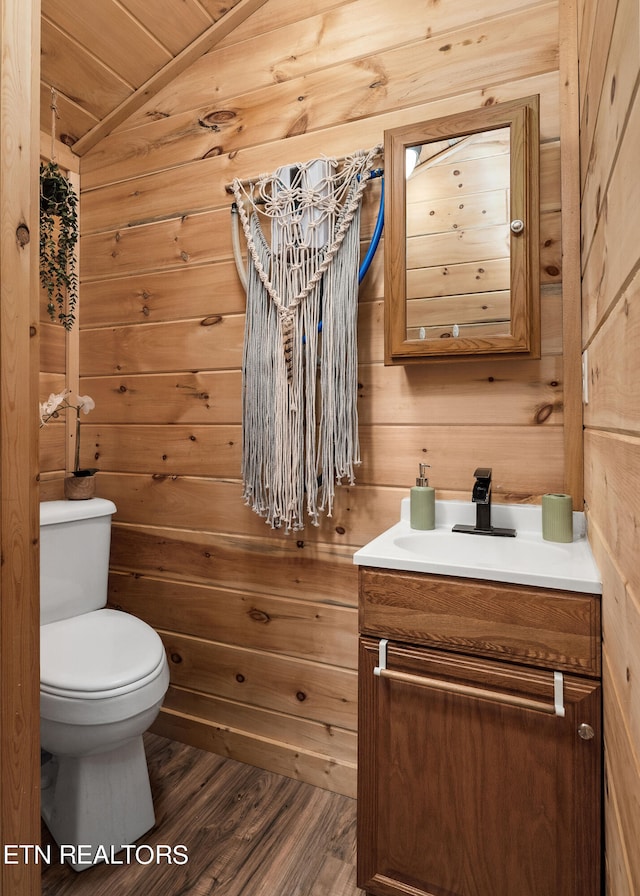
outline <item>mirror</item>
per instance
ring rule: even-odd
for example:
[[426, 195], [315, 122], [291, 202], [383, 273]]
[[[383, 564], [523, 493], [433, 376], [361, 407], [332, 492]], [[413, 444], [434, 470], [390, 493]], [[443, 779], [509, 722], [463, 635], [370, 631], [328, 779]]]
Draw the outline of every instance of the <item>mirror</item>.
[[385, 215], [385, 364], [407, 364], [427, 358], [540, 356], [539, 269], [539, 101], [537, 96], [385, 131], [385, 165], [388, 197]]

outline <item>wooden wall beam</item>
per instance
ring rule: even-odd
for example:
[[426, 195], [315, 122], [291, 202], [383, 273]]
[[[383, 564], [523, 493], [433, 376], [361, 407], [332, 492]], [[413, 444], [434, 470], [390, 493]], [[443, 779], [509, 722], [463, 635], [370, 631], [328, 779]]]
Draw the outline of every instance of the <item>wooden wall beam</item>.
[[559, 24], [561, 175], [562, 207], [571, 211], [563, 216], [562, 237], [563, 263], [563, 367], [564, 391], [565, 492], [572, 495], [574, 510], [584, 510], [584, 464], [581, 351], [582, 353], [581, 318], [580, 216], [573, 211], [580, 208], [579, 86], [578, 81], [578, 34], [576, 0], [563, 0], [559, 6]]
[[2, 0], [0, 23], [0, 144], [2, 148], [0, 167], [0, 206], [2, 210], [0, 241], [0, 449], [0, 592], [0, 842], [3, 848], [0, 863], [0, 896], [36, 896], [40, 891], [39, 865], [23, 859], [17, 850], [5, 861], [4, 845], [38, 844], [40, 836], [39, 801], [39, 598], [37, 474], [38, 280], [38, 137], [40, 0]]
[[153, 76], [74, 144], [73, 150], [77, 155], [82, 156], [145, 103], [221, 40], [264, 4], [267, 0], [241, 0], [235, 6]]

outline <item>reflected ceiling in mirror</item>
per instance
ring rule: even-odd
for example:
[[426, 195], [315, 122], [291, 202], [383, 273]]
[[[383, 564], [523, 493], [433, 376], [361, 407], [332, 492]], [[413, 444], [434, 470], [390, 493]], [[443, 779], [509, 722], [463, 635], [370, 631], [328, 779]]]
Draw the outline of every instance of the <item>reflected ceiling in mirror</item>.
[[426, 357], [493, 355], [539, 352], [538, 218], [538, 138], [537, 97], [398, 129], [386, 132], [385, 167], [391, 173], [385, 243], [385, 363], [406, 363]]

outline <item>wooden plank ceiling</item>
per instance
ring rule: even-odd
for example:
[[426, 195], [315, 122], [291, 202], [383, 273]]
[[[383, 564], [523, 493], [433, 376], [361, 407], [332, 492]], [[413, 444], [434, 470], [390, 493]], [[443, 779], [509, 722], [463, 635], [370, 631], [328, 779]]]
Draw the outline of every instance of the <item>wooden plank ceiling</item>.
[[[205, 53], [263, 4], [266, 0], [153, 0], [82, 0], [41, 0], [41, 131], [49, 135], [54, 131], [57, 138], [81, 156], [181, 71]], [[55, 103], [55, 123], [52, 114], [52, 98]]]

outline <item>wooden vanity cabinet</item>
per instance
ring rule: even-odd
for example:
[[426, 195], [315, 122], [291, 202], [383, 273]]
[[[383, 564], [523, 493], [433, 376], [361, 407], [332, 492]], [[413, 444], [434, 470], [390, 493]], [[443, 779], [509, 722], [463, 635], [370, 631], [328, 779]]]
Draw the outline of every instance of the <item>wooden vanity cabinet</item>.
[[600, 596], [365, 568], [360, 568], [359, 741], [358, 794], [358, 885], [373, 896], [595, 896], [601, 893], [601, 757]]

